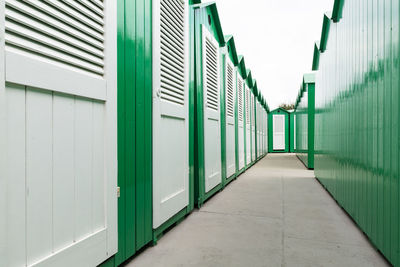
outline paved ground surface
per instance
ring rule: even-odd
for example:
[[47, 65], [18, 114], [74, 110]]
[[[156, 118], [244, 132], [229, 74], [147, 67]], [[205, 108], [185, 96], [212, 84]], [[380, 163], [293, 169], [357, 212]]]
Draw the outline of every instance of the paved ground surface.
[[314, 177], [314, 173], [305, 169], [301, 162], [292, 154], [270, 154], [263, 159], [221, 192], [209, 200], [200, 211], [196, 210], [185, 220], [162, 237], [157, 246], [148, 248], [133, 259], [127, 266], [249, 266], [358, 266], [389, 266], [380, 254], [374, 249], [352, 221], [340, 208]]

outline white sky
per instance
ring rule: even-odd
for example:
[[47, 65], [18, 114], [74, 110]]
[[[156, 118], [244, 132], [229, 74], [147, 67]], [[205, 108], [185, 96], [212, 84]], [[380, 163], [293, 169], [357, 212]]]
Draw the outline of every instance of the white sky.
[[332, 10], [334, 0], [216, 0], [224, 35], [233, 34], [238, 54], [244, 56], [247, 69], [251, 69], [253, 77], [257, 80], [258, 87], [266, 98], [271, 110], [283, 103], [291, 103], [296, 100], [303, 74], [311, 71], [314, 42], [320, 39], [324, 12]]

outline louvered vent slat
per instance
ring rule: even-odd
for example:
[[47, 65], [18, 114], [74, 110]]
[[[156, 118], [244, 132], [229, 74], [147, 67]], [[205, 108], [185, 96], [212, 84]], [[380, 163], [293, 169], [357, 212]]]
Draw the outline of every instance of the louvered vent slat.
[[243, 122], [243, 83], [242, 79], [238, 76], [237, 82], [238, 94], [238, 109], [239, 115], [238, 113], [238, 118], [240, 122]]
[[234, 116], [234, 101], [233, 82], [233, 67], [229, 64], [227, 64], [227, 93], [227, 108], [226, 106], [227, 112], [227, 116], [233, 118]]
[[184, 105], [185, 97], [185, 25], [185, 4], [180, 0], [161, 0], [160, 21], [160, 36], [161, 60], [160, 64], [161, 74], [161, 99], [179, 105]]
[[59, 63], [100, 76], [104, 76], [104, 12], [103, 8], [90, 2], [84, 3], [78, 0], [46, 1], [31, 0], [33, 1], [11, 0], [6, 0], [5, 20], [5, 38], [6, 48], [18, 52], [42, 58], [49, 62]]
[[217, 68], [218, 60], [217, 56], [218, 56], [217, 50], [218, 48], [214, 46], [212, 42], [206, 37], [205, 45], [206, 43], [205, 51], [205, 55], [206, 59], [205, 63], [206, 75], [206, 102], [207, 108], [218, 111], [218, 75]]

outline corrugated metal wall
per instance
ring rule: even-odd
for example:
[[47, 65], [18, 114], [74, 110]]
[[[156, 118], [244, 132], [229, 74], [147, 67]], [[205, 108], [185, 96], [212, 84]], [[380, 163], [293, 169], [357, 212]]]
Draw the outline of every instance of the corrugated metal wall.
[[337, 23], [331, 23], [327, 49], [320, 57], [320, 69], [317, 75], [316, 86], [316, 160], [315, 165], [316, 175], [332, 194], [394, 266], [400, 265], [399, 240], [399, 103], [399, 0], [349, 0], [344, 3], [342, 19]]

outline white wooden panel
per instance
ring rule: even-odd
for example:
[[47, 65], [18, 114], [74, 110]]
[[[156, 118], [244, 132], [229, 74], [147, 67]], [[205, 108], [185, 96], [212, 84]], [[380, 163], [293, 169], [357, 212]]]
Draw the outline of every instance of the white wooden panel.
[[284, 150], [285, 148], [285, 115], [273, 115], [273, 149], [276, 150]]
[[153, 228], [157, 228], [189, 204], [189, 171], [188, 108], [188, 66], [189, 62], [188, 5], [187, 1], [173, 0], [158, 0], [153, 2], [153, 134]]
[[[6, 95], [4, 75], [4, 70], [5, 64], [3, 64], [4, 60], [4, 23], [0, 21], [0, 216], [7, 216], [7, 194], [8, 190], [7, 185], [7, 170], [8, 162], [6, 153], [7, 149], [7, 131], [6, 120], [7, 114], [6, 110], [7, 108]], [[7, 220], [3, 218], [0, 222], [0, 241], [0, 251], [0, 266], [7, 266], [8, 262], [7, 243], [7, 228], [6, 230]], [[0, 4], [0, 18], [4, 18], [4, 4]], [[24, 249], [20, 250], [24, 253]], [[24, 212], [25, 207], [23, 207]]]
[[221, 170], [220, 133], [219, 129], [220, 127], [220, 122], [217, 120], [209, 118], [205, 123], [205, 128], [208, 130], [204, 137], [205, 153], [204, 158], [205, 156], [205, 191], [208, 192], [216, 186], [221, 183]]
[[155, 210], [152, 212], [157, 215], [153, 220], [153, 227], [156, 228], [166, 221], [172, 216], [188, 205], [188, 149], [186, 141], [187, 137], [186, 119], [176, 118], [171, 118], [167, 116], [163, 116], [159, 122], [158, 129], [163, 133], [168, 132], [168, 134], [163, 134], [158, 136], [159, 138], [157, 144], [159, 144], [158, 159], [158, 163], [156, 173], [157, 177], [154, 177], [154, 182], [158, 183], [154, 188], [154, 192], [157, 193], [157, 197], [158, 205], [154, 206]]
[[67, 246], [61, 250], [55, 251], [54, 250], [54, 254], [47, 256], [49, 257], [44, 258], [33, 264], [33, 266], [38, 267], [55, 267], [53, 266], [61, 267], [80, 266], [84, 267], [89, 266], [96, 266], [104, 261], [107, 256], [107, 231], [104, 229], [99, 231], [92, 234], [89, 234], [86, 238], [79, 241], [70, 246]]
[[[37, 55], [26, 54], [23, 50], [16, 54], [12, 47], [7, 49], [6, 56], [7, 65], [6, 72], [6, 81], [22, 84], [28, 84], [34, 87], [75, 95], [77, 95], [102, 100], [106, 100], [106, 81], [98, 77], [84, 74], [76, 70], [72, 70], [67, 66], [59, 66], [59, 63], [50, 64], [44, 59], [36, 59]], [[64, 77], [62, 84], [57, 77]]]
[[75, 145], [74, 143], [75, 172], [75, 241], [80, 240], [91, 232], [92, 192], [92, 175], [93, 153], [92, 155], [93, 145], [92, 141], [93, 135], [92, 121], [93, 113], [93, 103], [84, 99], [76, 98], [75, 103]]
[[235, 173], [236, 169], [236, 161], [235, 154], [236, 156], [235, 149], [235, 124], [228, 124], [226, 130], [226, 155], [227, 173], [227, 177], [229, 177]]
[[105, 130], [104, 115], [104, 104], [100, 102], [94, 101], [93, 104], [93, 135], [92, 137], [93, 143], [92, 182], [92, 188], [93, 192], [92, 197], [92, 233], [105, 228], [105, 188], [104, 178], [105, 180], [104, 167], [105, 158], [104, 151], [104, 140], [105, 136], [104, 134]]
[[31, 264], [52, 253], [53, 206], [52, 204], [53, 196], [52, 192], [53, 180], [53, 173], [52, 163], [53, 155], [52, 151], [53, 129], [52, 120], [53, 98], [52, 93], [27, 88], [26, 93], [26, 160], [27, 206], [26, 219], [27, 223], [26, 227], [27, 231], [27, 263]]
[[74, 199], [75, 190], [74, 177], [74, 98], [64, 95], [54, 94], [53, 113], [53, 216], [54, 250], [58, 250], [71, 244], [74, 240], [74, 219], [75, 218]]
[[[5, 116], [3, 121], [5, 126], [4, 128], [0, 127], [5, 130], [5, 136], [6, 140], [5, 145], [5, 168], [0, 170], [1, 175], [4, 170], [5, 177], [1, 176], [0, 181], [7, 177], [7, 181], [13, 181], [7, 183], [7, 192], [6, 196], [7, 206], [5, 216], [0, 220], [5, 222], [5, 242], [4, 257], [0, 260], [1, 266], [24, 266], [26, 259], [26, 249], [25, 244], [26, 240], [25, 221], [26, 204], [25, 161], [25, 97], [26, 93], [24, 87], [12, 84], [6, 84], [4, 95], [2, 95], [5, 105], [0, 107], [2, 110], [4, 107]], [[3, 264], [2, 260], [6, 262]]]
[[244, 166], [244, 160], [245, 156], [244, 151], [244, 130], [243, 126], [239, 126], [238, 129], [238, 138], [239, 142], [238, 143], [239, 147], [238, 151], [239, 155], [239, 169], [242, 169]]
[[106, 195], [105, 197], [106, 205], [107, 249], [107, 254], [102, 256], [104, 260], [117, 252], [118, 246], [117, 210], [118, 212], [117, 201], [117, 193], [116, 195], [118, 169], [117, 158], [117, 37], [117, 16], [117, 5], [116, 1], [105, 1], [103, 0], [99, 7], [103, 4], [106, 11], [105, 16], [108, 18], [105, 25], [106, 33], [106, 68], [107, 90], [107, 96], [105, 108], [105, 145], [106, 149], [105, 156], [105, 161], [104, 165], [106, 174], [105, 182], [106, 186]]

